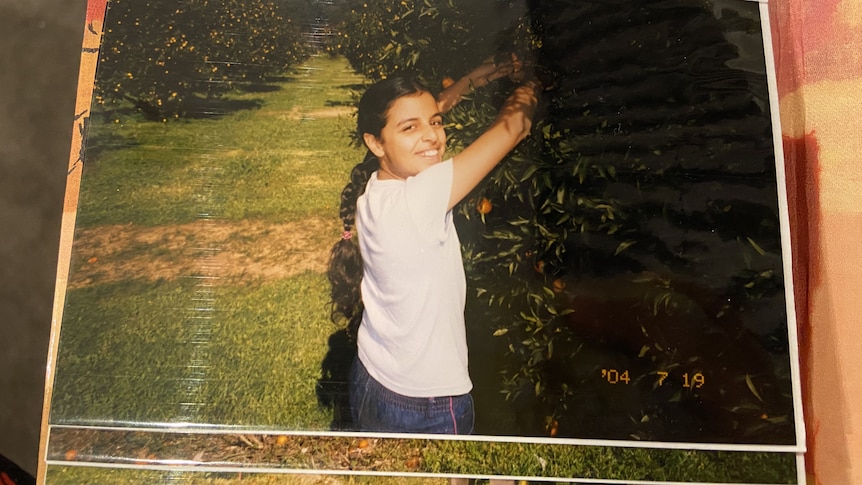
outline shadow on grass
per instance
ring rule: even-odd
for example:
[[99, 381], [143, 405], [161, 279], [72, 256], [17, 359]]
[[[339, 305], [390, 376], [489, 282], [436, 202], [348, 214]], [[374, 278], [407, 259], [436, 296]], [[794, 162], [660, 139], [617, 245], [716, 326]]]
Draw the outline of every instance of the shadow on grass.
[[316, 393], [319, 405], [333, 411], [333, 418], [330, 428], [336, 431], [348, 431], [353, 429], [349, 398], [349, 373], [357, 353], [356, 343], [354, 339], [350, 338], [346, 329], [342, 329], [332, 334], [328, 339], [329, 349], [321, 364], [321, 376], [318, 380], [316, 387]]
[[138, 142], [126, 137], [113, 133], [102, 133], [89, 136], [82, 147], [81, 156], [85, 172], [97, 166], [99, 161], [104, 153], [139, 146]]
[[[102, 123], [120, 123], [136, 119], [149, 121], [207, 119], [220, 118], [238, 111], [259, 109], [265, 104], [263, 99], [233, 99], [222, 97], [213, 97], [191, 96], [185, 99], [179, 110], [181, 114], [177, 115], [169, 114], [150, 105], [125, 103], [118, 108], [102, 108], [94, 111], [93, 115]], [[266, 92], [266, 88], [261, 87], [259, 92]], [[276, 86], [273, 90], [281, 89]]]
[[267, 93], [279, 91], [283, 88], [275, 84], [265, 83], [257, 83], [249, 82], [251, 83], [239, 84], [235, 84], [237, 90], [247, 93]]
[[234, 81], [232, 85], [238, 90], [247, 93], [266, 93], [275, 92], [280, 90], [283, 88], [279, 84], [288, 83], [293, 83], [298, 82], [301, 80], [295, 76], [285, 75], [278, 75], [276, 76], [265, 76], [261, 79], [257, 81]]
[[356, 103], [352, 101], [340, 101], [328, 100], [325, 102], [325, 106], [330, 107], [337, 107], [344, 106], [353, 108], [356, 107]]
[[354, 83], [356, 84], [347, 84], [339, 86], [338, 89], [354, 91], [364, 91], [368, 86], [369, 85], [358, 83]]
[[298, 80], [298, 78], [294, 76], [286, 75], [280, 75], [278, 76], [268, 76], [264, 78], [264, 82], [269, 83], [279, 83], [294, 82]]
[[245, 110], [260, 109], [263, 105], [265, 101], [258, 99], [242, 100], [219, 98], [195, 98], [188, 103], [188, 109], [186, 114], [181, 118], [190, 119], [210, 119], [223, 117], [237, 111]]
[[102, 154], [108, 151], [123, 149], [139, 145], [139, 143], [131, 138], [120, 135], [113, 130], [90, 130], [94, 119], [96, 123], [109, 124], [118, 116], [126, 117], [134, 114], [132, 109], [114, 110], [115, 111], [122, 111], [122, 114], [100, 112], [94, 112], [91, 116], [83, 117], [77, 121], [77, 127], [82, 139], [78, 160], [75, 165], [81, 164], [85, 170], [96, 164]]

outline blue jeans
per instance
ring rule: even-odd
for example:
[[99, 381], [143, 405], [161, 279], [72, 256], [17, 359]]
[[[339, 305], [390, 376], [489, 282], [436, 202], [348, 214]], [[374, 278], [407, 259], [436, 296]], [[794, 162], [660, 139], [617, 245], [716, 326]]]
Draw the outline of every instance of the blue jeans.
[[357, 357], [351, 370], [350, 383], [350, 402], [354, 423], [361, 431], [430, 434], [471, 434], [474, 426], [474, 417], [473, 400], [469, 393], [464, 395], [423, 398], [404, 396], [389, 390], [371, 377]]

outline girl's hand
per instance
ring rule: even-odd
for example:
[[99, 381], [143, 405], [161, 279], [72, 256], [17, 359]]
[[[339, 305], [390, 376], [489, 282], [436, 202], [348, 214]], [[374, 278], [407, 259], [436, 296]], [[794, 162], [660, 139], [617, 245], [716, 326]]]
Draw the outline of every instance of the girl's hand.
[[445, 88], [437, 97], [439, 110], [445, 113], [461, 101], [463, 95], [471, 90], [483, 87], [498, 79], [509, 76], [522, 71], [522, 64], [515, 54], [511, 54], [509, 59], [496, 63], [493, 57], [485, 60], [466, 75]]
[[493, 58], [486, 59], [484, 62], [472, 70], [467, 76], [471, 82], [472, 87], [479, 88], [484, 86], [498, 79], [505, 77], [511, 77], [521, 71], [522, 67], [522, 63], [518, 58], [516, 54], [512, 53], [508, 59], [501, 61], [497, 61]]

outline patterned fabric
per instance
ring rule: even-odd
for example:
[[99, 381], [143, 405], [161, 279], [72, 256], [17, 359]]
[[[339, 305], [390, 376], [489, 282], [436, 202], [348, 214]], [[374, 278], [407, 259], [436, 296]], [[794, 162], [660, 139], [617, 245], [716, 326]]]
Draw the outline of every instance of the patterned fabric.
[[788, 188], [794, 249], [795, 288], [800, 342], [804, 403], [809, 451], [806, 456], [806, 468], [812, 483], [825, 484], [862, 483], [862, 414], [857, 404], [862, 396], [862, 379], [855, 375], [862, 349], [862, 300], [858, 296], [862, 281], [858, 270], [862, 265], [862, 129], [855, 119], [862, 106], [862, 0], [771, 0], [769, 5], [778, 76], [780, 107], [788, 176]]

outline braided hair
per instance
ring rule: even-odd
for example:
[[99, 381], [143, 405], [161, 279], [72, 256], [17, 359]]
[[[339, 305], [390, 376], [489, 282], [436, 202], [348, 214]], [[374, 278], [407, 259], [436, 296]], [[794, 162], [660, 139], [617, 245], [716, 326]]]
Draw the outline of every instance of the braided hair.
[[[364, 308], [361, 297], [360, 284], [363, 272], [363, 263], [357, 240], [351, 237], [355, 226], [357, 199], [364, 193], [370, 175], [380, 167], [379, 159], [369, 150], [363, 160], [351, 170], [350, 180], [341, 193], [340, 214], [344, 232], [341, 240], [336, 243], [331, 250], [328, 271], [328, 277], [331, 286], [330, 315], [331, 320], [336, 323], [346, 322], [349, 335], [355, 338], [361, 321]], [[367, 133], [379, 138], [383, 128], [386, 124], [388, 111], [396, 100], [404, 96], [416, 95], [429, 90], [413, 78], [398, 76], [379, 81], [373, 85], [364, 93], [359, 102], [357, 118], [357, 135], [360, 140]]]

